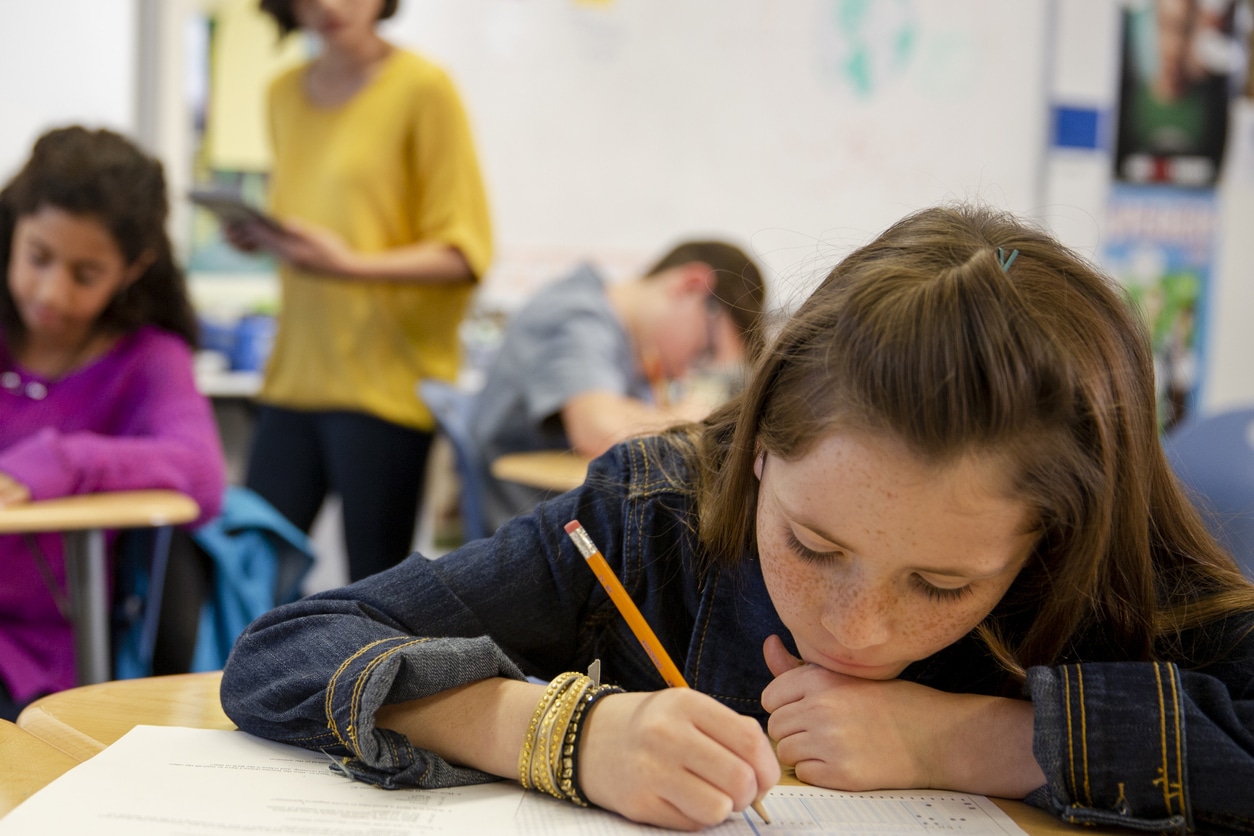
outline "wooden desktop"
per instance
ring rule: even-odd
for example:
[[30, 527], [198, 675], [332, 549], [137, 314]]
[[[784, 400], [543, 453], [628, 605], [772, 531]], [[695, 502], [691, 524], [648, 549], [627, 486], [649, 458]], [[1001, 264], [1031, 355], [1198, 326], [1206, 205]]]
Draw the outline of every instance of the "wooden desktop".
[[[228, 730], [236, 727], [222, 710], [219, 698], [220, 671], [114, 681], [80, 687], [41, 698], [26, 708], [18, 718], [17, 729], [10, 729], [7, 738], [0, 727], [0, 776], [21, 775], [26, 794], [59, 776], [71, 764], [86, 760], [114, 742], [136, 725], [165, 725]], [[1110, 833], [1115, 831], [1088, 828], [1081, 831], [1017, 800], [992, 799], [1028, 834]], [[0, 816], [18, 802], [3, 807], [6, 799], [23, 790], [16, 790], [8, 796], [0, 795]], [[30, 738], [17, 736], [20, 746], [11, 750], [7, 743], [17, 732]], [[797, 782], [786, 777], [784, 783]]]
[[490, 465], [490, 471], [495, 478], [553, 491], [564, 492], [580, 486], [584, 480], [589, 462], [588, 458], [572, 451], [554, 450], [515, 453], [503, 455], [493, 460]]

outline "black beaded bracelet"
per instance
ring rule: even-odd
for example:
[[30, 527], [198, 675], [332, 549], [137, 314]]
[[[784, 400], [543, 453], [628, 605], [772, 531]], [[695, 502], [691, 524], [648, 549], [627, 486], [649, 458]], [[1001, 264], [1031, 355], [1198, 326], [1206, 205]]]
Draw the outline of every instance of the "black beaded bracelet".
[[604, 685], [588, 690], [582, 697], [568, 725], [562, 752], [562, 765], [560, 779], [560, 789], [567, 799], [580, 806], [589, 806], [585, 799], [578, 779], [579, 753], [583, 732], [586, 727], [587, 719], [594, 704], [604, 697], [616, 693], [623, 693], [625, 689], [615, 686]]

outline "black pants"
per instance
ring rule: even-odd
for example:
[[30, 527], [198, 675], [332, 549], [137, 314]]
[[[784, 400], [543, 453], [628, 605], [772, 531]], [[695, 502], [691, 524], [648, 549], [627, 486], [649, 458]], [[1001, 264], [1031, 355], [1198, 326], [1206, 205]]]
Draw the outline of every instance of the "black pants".
[[246, 486], [258, 493], [300, 529], [308, 533], [327, 494], [336, 493], [342, 500], [344, 536], [351, 580], [355, 581], [399, 563], [410, 552], [433, 434], [396, 425], [368, 415], [351, 412], [304, 412], [262, 405], [259, 410], [246, 479]]
[[4, 681], [0, 679], [0, 719], [7, 720], [11, 722], [15, 721], [24, 707], [34, 700], [33, 699], [20, 703], [13, 699]]

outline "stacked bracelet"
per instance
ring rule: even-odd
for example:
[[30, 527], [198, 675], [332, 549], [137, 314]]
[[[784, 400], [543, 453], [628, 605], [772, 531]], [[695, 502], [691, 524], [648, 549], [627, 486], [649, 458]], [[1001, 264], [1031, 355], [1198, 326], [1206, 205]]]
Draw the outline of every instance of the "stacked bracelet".
[[518, 768], [520, 782], [524, 788], [533, 788], [586, 807], [577, 779], [578, 751], [588, 711], [595, 702], [609, 694], [623, 692], [620, 687], [599, 685], [591, 677], [568, 671], [556, 677], [545, 690], [530, 721], [520, 752]]

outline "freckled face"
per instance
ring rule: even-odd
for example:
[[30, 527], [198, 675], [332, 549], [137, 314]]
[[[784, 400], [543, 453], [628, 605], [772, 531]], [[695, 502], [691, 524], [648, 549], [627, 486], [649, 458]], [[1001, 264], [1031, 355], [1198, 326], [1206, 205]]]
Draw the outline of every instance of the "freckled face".
[[828, 436], [796, 462], [770, 456], [759, 459], [758, 542], [762, 571], [772, 601], [804, 660], [840, 673], [871, 679], [894, 679], [909, 663], [928, 657], [967, 634], [993, 609], [1012, 583], [1033, 548], [1028, 506], [1005, 497], [1005, 465], [994, 457], [969, 457], [943, 467], [926, 465], [896, 441], [880, 435], [841, 432]]

